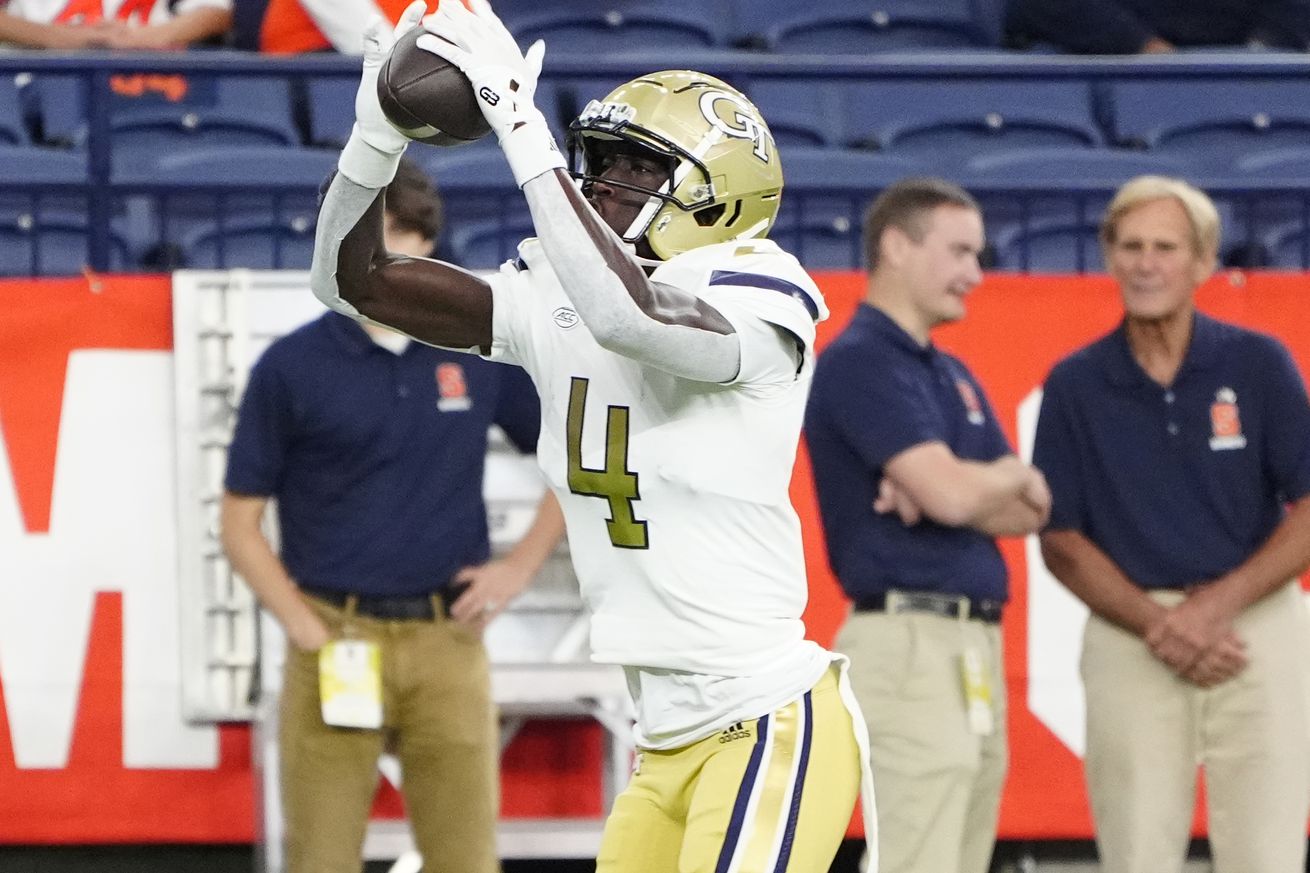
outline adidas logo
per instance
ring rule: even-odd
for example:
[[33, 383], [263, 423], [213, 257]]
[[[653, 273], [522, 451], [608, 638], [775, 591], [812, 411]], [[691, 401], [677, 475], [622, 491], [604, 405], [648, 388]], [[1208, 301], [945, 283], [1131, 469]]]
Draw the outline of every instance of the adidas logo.
[[743, 722], [738, 722], [725, 729], [720, 733], [718, 743], [723, 744], [742, 739], [747, 739], [751, 738], [752, 734], [751, 730], [744, 727]]

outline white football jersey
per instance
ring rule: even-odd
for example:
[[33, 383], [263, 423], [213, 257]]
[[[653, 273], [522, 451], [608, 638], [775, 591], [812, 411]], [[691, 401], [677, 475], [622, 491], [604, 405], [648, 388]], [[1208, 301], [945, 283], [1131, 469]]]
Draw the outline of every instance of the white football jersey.
[[[795, 259], [768, 240], [720, 244], [687, 252], [658, 267], [650, 279], [690, 291], [710, 303], [731, 322], [741, 342], [741, 370], [730, 384], [711, 384], [679, 378], [601, 348], [581, 323], [536, 239], [520, 245], [522, 269], [509, 263], [492, 279], [494, 315], [492, 358], [522, 364], [541, 394], [543, 423], [536, 457], [564, 510], [573, 562], [592, 619], [591, 644], [595, 661], [721, 677], [766, 677], [801, 670], [790, 696], [803, 692], [826, 669], [828, 654], [805, 640], [801, 615], [808, 598], [800, 526], [787, 494], [813, 368], [815, 322], [827, 315], [820, 292]], [[779, 353], [777, 326], [792, 334], [803, 349], [802, 366]]]
[[41, 23], [91, 24], [103, 20], [122, 20], [135, 24], [161, 24], [180, 14], [204, 7], [232, 9], [232, 0], [11, 0], [1, 7], [5, 12], [25, 20]]

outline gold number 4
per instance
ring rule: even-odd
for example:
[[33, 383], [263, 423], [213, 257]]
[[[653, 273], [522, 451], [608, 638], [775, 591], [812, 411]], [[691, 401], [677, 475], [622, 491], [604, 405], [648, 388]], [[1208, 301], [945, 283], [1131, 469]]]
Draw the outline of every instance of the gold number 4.
[[620, 548], [648, 549], [647, 523], [635, 518], [633, 502], [640, 499], [638, 475], [628, 469], [629, 431], [629, 407], [608, 405], [607, 412], [604, 468], [599, 469], [587, 468], [582, 465], [582, 431], [589, 380], [581, 377], [572, 377], [567, 423], [568, 484], [573, 493], [607, 499], [611, 516], [607, 521], [608, 535], [613, 545]]

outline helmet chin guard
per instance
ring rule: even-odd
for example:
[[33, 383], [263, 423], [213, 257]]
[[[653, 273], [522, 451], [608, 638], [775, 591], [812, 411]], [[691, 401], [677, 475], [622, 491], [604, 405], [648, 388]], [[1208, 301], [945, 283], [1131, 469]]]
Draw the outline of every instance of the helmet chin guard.
[[704, 245], [766, 236], [777, 214], [782, 186], [782, 173], [773, 138], [757, 109], [743, 95], [717, 78], [690, 71], [666, 71], [640, 77], [620, 86], [600, 101], [591, 101], [569, 128], [570, 162], [585, 191], [598, 180], [602, 157], [615, 150], [632, 151], [669, 161], [668, 181], [658, 191], [622, 183], [606, 182], [650, 197], [622, 237], [633, 244], [645, 237], [652, 251], [663, 260]]

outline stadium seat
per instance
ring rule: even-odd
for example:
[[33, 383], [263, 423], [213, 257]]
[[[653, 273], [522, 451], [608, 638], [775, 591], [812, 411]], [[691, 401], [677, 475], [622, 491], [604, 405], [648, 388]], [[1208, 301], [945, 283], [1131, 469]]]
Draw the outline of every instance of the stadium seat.
[[990, 236], [996, 257], [996, 269], [1003, 271], [1038, 273], [1074, 273], [1103, 271], [1103, 262], [1098, 235], [1098, 217], [1094, 214], [1081, 221], [1064, 218], [1035, 218], [1030, 221], [997, 228]]
[[448, 243], [446, 253], [450, 260], [468, 269], [494, 269], [506, 261], [517, 257], [517, 244], [524, 239], [535, 235], [528, 211], [524, 208], [514, 213], [507, 213], [500, 218], [452, 223], [447, 237]]
[[237, 145], [233, 146], [206, 146], [160, 155], [149, 166], [149, 181], [162, 184], [214, 187], [247, 187], [265, 190], [270, 186], [300, 188], [315, 191], [335, 171], [338, 153], [329, 151], [294, 147]]
[[864, 209], [887, 186], [903, 178], [926, 174], [927, 168], [915, 160], [867, 152], [798, 147], [781, 150], [784, 185], [778, 218], [769, 236], [812, 269], [858, 269], [862, 262], [861, 229]]
[[734, 0], [734, 17], [737, 33], [735, 43], [781, 53], [795, 53], [864, 55], [869, 53], [921, 48], [954, 49], [994, 45], [989, 30], [976, 19], [973, 0], [817, 0], [802, 4], [783, 4], [773, 0]]
[[[85, 211], [24, 210], [0, 207], [0, 277], [48, 276], [69, 276], [81, 274], [88, 262], [90, 232]], [[123, 270], [131, 263], [126, 244], [120, 234], [110, 229], [110, 270]]]
[[1109, 149], [1053, 147], [1022, 147], [978, 155], [968, 159], [960, 169], [960, 177], [963, 182], [1015, 180], [1025, 184], [1075, 185], [1079, 187], [1098, 186], [1112, 189], [1134, 177], [1147, 174], [1178, 176], [1188, 176], [1197, 169], [1185, 156], [1170, 156]]
[[357, 74], [346, 77], [334, 76], [319, 76], [307, 78], [306, 87], [306, 114], [308, 121], [308, 135], [308, 145], [338, 149], [344, 145], [350, 134], [355, 118], [354, 99], [360, 82]]
[[1185, 160], [1121, 150], [1054, 147], [1016, 148], [970, 158], [952, 177], [978, 198], [990, 229], [1036, 219], [1051, 221], [1080, 222], [1094, 219], [1103, 209], [1116, 189], [1131, 178], [1147, 174], [1187, 176], [1192, 168]]
[[1101, 147], [1105, 140], [1094, 116], [1090, 84], [1085, 82], [1054, 80], [1027, 80], [1020, 86], [1011, 81], [950, 79], [937, 81], [919, 79], [882, 81], [866, 85], [854, 85], [847, 87], [845, 139], [846, 145], [872, 147], [905, 155], [921, 154], [952, 165], [975, 155], [1022, 147], [1055, 146], [1090, 149]]
[[1110, 87], [1110, 102], [1114, 138], [1120, 145], [1167, 153], [1185, 154], [1214, 171], [1229, 172], [1242, 160], [1256, 154], [1305, 145], [1310, 129], [1310, 81], [1304, 79], [1248, 78], [1237, 79], [1140, 79], [1116, 81]]
[[70, 184], [85, 183], [87, 179], [86, 154], [35, 146], [0, 145], [0, 180], [7, 184]]
[[449, 190], [511, 192], [517, 193], [518, 189], [503, 153], [494, 142], [484, 141], [472, 145], [449, 148], [415, 148], [406, 153], [430, 174], [441, 192]]
[[1310, 230], [1304, 220], [1298, 219], [1267, 230], [1261, 235], [1266, 257], [1261, 266], [1279, 269], [1304, 270], [1310, 269]]
[[1101, 148], [1105, 139], [1095, 120], [1089, 84], [1075, 81], [1026, 81], [1021, 88], [1000, 80], [931, 79], [859, 81], [818, 78], [785, 80], [760, 79], [750, 84], [747, 93], [760, 109], [780, 145], [826, 145], [877, 150], [926, 159], [940, 167], [953, 168], [972, 156], [1004, 150], [1052, 146], [1086, 149]]
[[22, 116], [20, 95], [19, 90], [12, 75], [0, 76], [0, 145], [29, 145], [31, 138]]
[[1303, 145], [1258, 152], [1240, 157], [1233, 165], [1238, 176], [1245, 178], [1288, 180], [1286, 179], [1310, 180], [1310, 145]]
[[0, 145], [0, 204], [0, 213], [13, 215], [51, 210], [67, 213], [84, 212], [86, 207], [87, 162], [84, 154], [33, 146]]
[[501, 0], [495, 4], [499, 15], [521, 44], [526, 46], [537, 39], [545, 39], [552, 52], [588, 55], [665, 48], [719, 47], [727, 44], [728, 35], [726, 6], [722, 0], [570, 0], [564, 3], [518, 2]]
[[238, 221], [243, 227], [259, 218], [276, 229], [294, 218], [308, 217], [311, 225], [317, 212], [318, 192], [335, 168], [337, 153], [321, 150], [267, 146], [205, 147], [162, 155], [134, 181], [121, 176], [116, 181], [123, 184], [139, 183], [144, 186], [128, 197], [128, 240], [140, 258], [166, 267], [188, 259], [186, 249], [191, 238], [228, 220]]
[[853, 86], [841, 80], [809, 79], [761, 78], [749, 84], [744, 91], [761, 112], [785, 158], [791, 147], [841, 146], [843, 141], [843, 122], [846, 110], [846, 91]]
[[312, 260], [316, 215], [314, 211], [298, 211], [290, 214], [272, 215], [264, 213], [234, 216], [221, 221], [208, 222], [193, 227], [182, 240], [180, 250], [182, 266], [197, 269], [308, 269]]
[[[114, 169], [132, 173], [167, 152], [205, 145], [298, 145], [301, 139], [293, 119], [290, 83], [276, 77], [192, 77], [162, 77], [164, 84], [152, 79], [160, 88], [119, 86], [110, 98], [110, 133], [114, 146]], [[45, 141], [84, 146], [88, 132], [87, 97], [80, 82], [66, 76], [40, 77], [33, 83]]]

